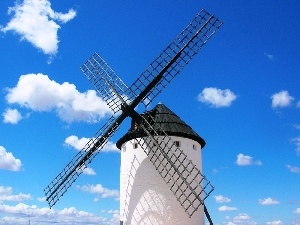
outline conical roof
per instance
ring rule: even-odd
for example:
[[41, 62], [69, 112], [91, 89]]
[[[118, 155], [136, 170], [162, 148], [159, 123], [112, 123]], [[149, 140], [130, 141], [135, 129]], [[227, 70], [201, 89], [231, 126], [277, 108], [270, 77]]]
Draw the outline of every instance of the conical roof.
[[[163, 104], [159, 102], [151, 111], [147, 111], [143, 114], [146, 118], [150, 114], [154, 120], [151, 124], [154, 129], [156, 129], [158, 125], [166, 132], [168, 136], [175, 136], [188, 138], [198, 142], [201, 146], [202, 149], [205, 145], [205, 141], [188, 125], [182, 120], [173, 112]], [[147, 136], [146, 134], [142, 129], [136, 128], [134, 120], [132, 122], [131, 129], [122, 137], [118, 141], [116, 144], [119, 149], [121, 149], [122, 144], [133, 139]]]

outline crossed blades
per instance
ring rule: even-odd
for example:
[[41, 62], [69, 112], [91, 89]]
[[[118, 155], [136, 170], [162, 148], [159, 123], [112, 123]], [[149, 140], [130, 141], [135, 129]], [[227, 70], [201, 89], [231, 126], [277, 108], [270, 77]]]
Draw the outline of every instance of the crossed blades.
[[[153, 128], [151, 122], [154, 118], [145, 117], [145, 114], [139, 114], [135, 111], [135, 107], [141, 103], [147, 107], [154, 99], [198, 52], [221, 26], [222, 22], [214, 16], [209, 14], [205, 10], [201, 10], [196, 16], [188, 25], [154, 61], [145, 70], [129, 88], [125, 84], [101, 57], [97, 52], [80, 68], [90, 82], [94, 85], [98, 93], [107, 103], [114, 114], [102, 128], [88, 142], [85, 146], [67, 165], [62, 171], [45, 189], [46, 198], [51, 208], [58, 201], [79, 176], [96, 155], [100, 152], [108, 140], [116, 131], [125, 118], [130, 116], [147, 135], [147, 136], [138, 140], [140, 145], [154, 166], [186, 212], [191, 217], [196, 210], [202, 205], [204, 205], [204, 201], [213, 190], [213, 187], [207, 179], [202, 175], [200, 171], [179, 147], [176, 147], [170, 137], [157, 125]], [[147, 146], [154, 146], [149, 151]]]

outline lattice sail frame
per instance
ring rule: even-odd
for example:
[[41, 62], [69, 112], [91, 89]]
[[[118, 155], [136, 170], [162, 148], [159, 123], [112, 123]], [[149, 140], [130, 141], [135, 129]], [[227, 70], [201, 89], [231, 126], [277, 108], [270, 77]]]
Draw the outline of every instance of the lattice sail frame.
[[204, 205], [204, 201], [214, 189], [214, 188], [193, 162], [187, 156], [182, 149], [176, 146], [174, 142], [161, 127], [156, 124], [154, 129], [152, 125], [154, 122], [154, 118], [149, 114], [140, 116], [143, 118], [143, 122], [138, 129], [142, 129], [146, 135], [141, 138], [137, 138], [136, 140], [170, 189], [186, 212], [191, 217], [201, 205]]
[[51, 209], [55, 205], [68, 189], [76, 180], [83, 172], [87, 167], [87, 166], [92, 160], [100, 151], [105, 145], [111, 136], [115, 133], [118, 128], [116, 121], [119, 119], [116, 119], [112, 116], [104, 126], [95, 134], [93, 138], [89, 140], [82, 150], [78, 152], [75, 156], [66, 166], [56, 177], [44, 190], [46, 197], [46, 199]]
[[106, 102], [109, 107], [114, 113], [118, 113], [121, 109], [121, 105], [122, 103], [116, 94], [112, 90], [112, 83], [115, 90], [123, 99], [128, 104], [137, 97], [130, 91], [129, 87], [127, 87], [125, 83], [121, 80], [113, 70], [98, 53], [94, 53], [80, 68], [89, 81], [92, 83], [99, 94]]
[[[222, 24], [217, 18], [203, 10], [201, 10], [192, 21], [175, 39], [150, 65], [140, 77], [128, 88], [124, 83], [100, 56], [96, 53], [80, 68], [89, 80], [93, 84], [100, 95], [107, 103], [114, 113], [121, 115], [116, 118], [111, 117], [109, 121], [103, 126], [87, 144], [71, 161], [62, 171], [45, 189], [46, 198], [51, 208], [75, 181], [87, 166], [103, 147], [108, 140], [116, 131], [126, 117], [135, 115], [141, 117], [133, 110], [141, 101], [147, 107], [151, 102], [162, 90], [180, 71], [202, 47]], [[191, 194], [180, 194], [180, 188], [171, 191], [175, 194], [189, 215], [192, 215], [203, 202], [210, 192], [205, 187], [210, 185], [210, 183], [204, 184], [207, 180], [199, 173], [202, 179], [197, 183], [190, 181], [182, 181], [189, 187]], [[159, 165], [165, 164], [163, 157], [181, 157], [182, 154], [180, 150], [176, 150], [178, 155], [174, 154], [169, 156], [165, 154], [155, 156], [155, 154], [149, 156], [153, 161], [155, 157], [162, 160]], [[176, 169], [179, 178], [175, 181], [184, 180], [181, 175], [185, 170], [189, 171], [190, 166], [189, 161], [182, 163], [184, 168], [183, 171]], [[147, 133], [147, 129], [151, 129], [143, 117], [143, 122], [139, 124], [144, 128]], [[200, 198], [195, 191], [200, 187], [200, 182], [203, 189]], [[193, 195], [196, 200], [184, 200], [183, 198]], [[175, 183], [173, 184], [168, 178], [169, 185], [174, 189]], [[170, 161], [167, 158], [168, 164], [172, 165], [175, 159]], [[160, 141], [153, 138], [150, 139], [158, 144]], [[171, 143], [169, 139], [165, 136], [166, 139], [167, 143]], [[200, 176], [195, 171], [195, 177]], [[150, 144], [147, 140], [143, 143]], [[190, 202], [192, 206], [189, 205], [185, 202]], [[152, 130], [152, 134], [158, 131]], [[165, 170], [161, 170], [162, 175]], [[186, 189], [182, 188], [181, 192]], [[159, 148], [161, 153], [162, 148]], [[166, 179], [164, 175], [161, 176]]]
[[130, 95], [130, 91], [136, 94], [134, 95], [139, 95], [159, 73], [165, 69], [170, 62], [173, 64], [162, 74], [163, 78], [161, 80], [145, 97], [142, 102], [147, 108], [153, 100], [171, 81], [189, 62], [215, 33], [220, 28], [223, 23], [219, 19], [202, 9], [186, 27], [162, 52], [146, 69], [137, 80], [135, 80], [126, 94]]

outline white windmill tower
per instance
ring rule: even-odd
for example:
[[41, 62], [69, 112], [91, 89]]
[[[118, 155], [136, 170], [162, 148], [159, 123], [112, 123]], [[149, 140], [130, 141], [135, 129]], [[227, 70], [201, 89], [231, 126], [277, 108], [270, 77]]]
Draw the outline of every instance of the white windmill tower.
[[[177, 199], [181, 197], [181, 193], [174, 194], [166, 184], [162, 178], [160, 172], [153, 165], [145, 152], [156, 152], [156, 149], [147, 149], [154, 147], [144, 143], [145, 135], [142, 129], [138, 129], [133, 119], [131, 128], [117, 143], [117, 147], [121, 149], [121, 166], [120, 189], [120, 216], [121, 224], [132, 225], [144, 224], [169, 225], [204, 225], [204, 205], [201, 205], [192, 216], [188, 215]], [[144, 116], [148, 118], [150, 113], [152, 120], [152, 127], [160, 127], [170, 137], [172, 141], [171, 145], [174, 144], [172, 151], [176, 151], [178, 146], [193, 163], [199, 171], [202, 171], [201, 149], [205, 146], [205, 141], [189, 126], [163, 104], [159, 103], [155, 108], [150, 111], [144, 113]], [[159, 167], [164, 167], [163, 162], [159, 162]], [[176, 161], [176, 166], [180, 167], [180, 162]], [[202, 190], [198, 190], [197, 193], [202, 193]], [[196, 182], [201, 184], [201, 179]], [[169, 178], [176, 180], [176, 177]]]

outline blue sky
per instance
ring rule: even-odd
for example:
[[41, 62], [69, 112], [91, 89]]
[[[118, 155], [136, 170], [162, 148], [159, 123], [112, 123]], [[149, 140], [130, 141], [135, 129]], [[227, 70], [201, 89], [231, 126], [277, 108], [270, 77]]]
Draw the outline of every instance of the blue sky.
[[264, 224], [269, 225], [300, 224], [300, 122], [299, 118], [300, 104], [300, 53], [300, 4], [297, 0], [283, 1], [195, 1], [121, 1], [75, 0], [69, 1], [29, 0], [11, 1], [0, 1], [0, 63], [1, 67], [0, 94], [1, 127], [0, 125], [0, 224], [28, 224], [29, 217], [33, 224], [119, 224], [119, 184], [120, 154], [113, 144], [129, 129], [129, 119], [123, 126], [63, 198], [50, 211], [45, 200], [43, 190], [81, 148], [87, 140], [94, 135], [110, 115], [110, 111], [78, 68], [96, 51], [105, 59], [126, 84], [130, 85], [143, 71], [154, 58], [159, 54], [202, 8], [220, 18], [225, 24], [183, 71], [155, 100], [150, 107], [161, 101], [178, 115], [206, 140], [207, 144], [203, 150], [203, 172], [216, 188], [207, 201], [207, 207], [215, 224]]

